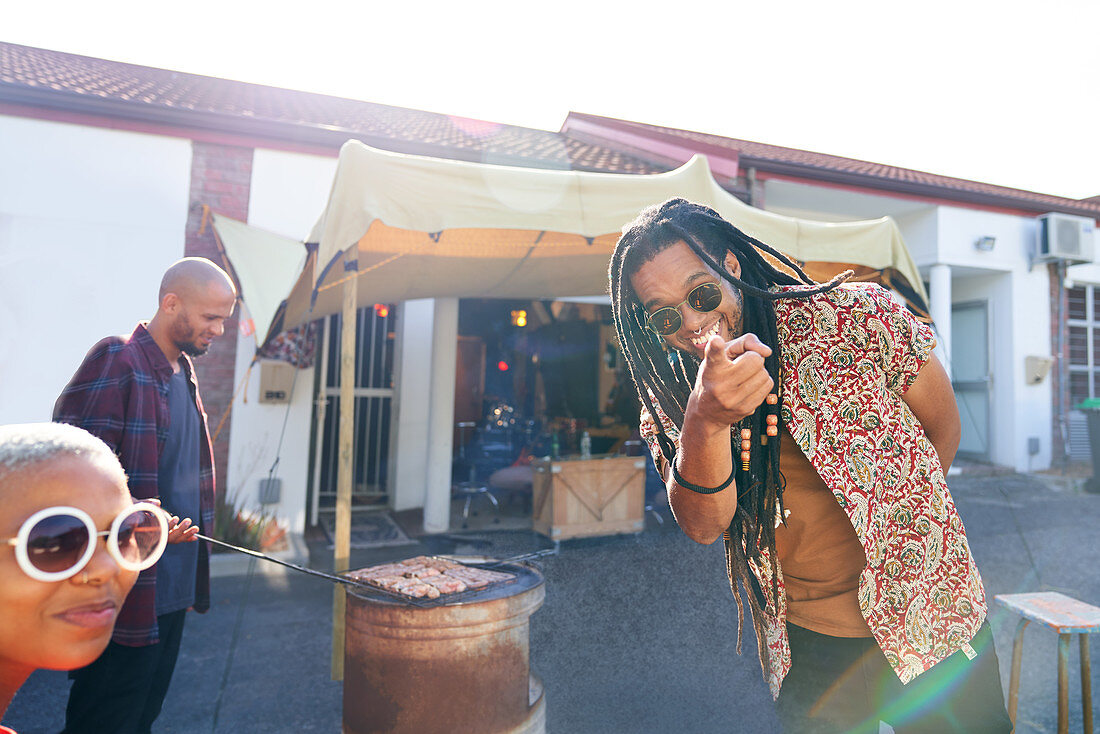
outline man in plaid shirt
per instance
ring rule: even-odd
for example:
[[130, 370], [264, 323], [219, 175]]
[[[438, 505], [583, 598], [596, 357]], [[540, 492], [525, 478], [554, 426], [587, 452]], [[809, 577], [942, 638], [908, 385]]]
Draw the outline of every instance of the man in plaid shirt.
[[194, 542], [197, 532], [212, 532], [214, 505], [213, 455], [207, 424], [190, 356], [201, 356], [224, 330], [224, 323], [235, 307], [236, 290], [228, 274], [205, 258], [184, 258], [167, 269], [160, 286], [158, 310], [151, 321], [139, 323], [129, 337], [111, 336], [93, 346], [54, 406], [54, 420], [79, 426], [100, 437], [117, 453], [128, 476], [130, 492], [137, 499], [158, 499], [173, 519], [168, 547], [159, 563], [141, 574], [120, 612], [111, 643], [96, 662], [69, 675], [74, 679], [66, 712], [66, 734], [103, 732], [145, 734], [158, 716], [174, 670], [187, 609], [205, 612], [209, 607], [209, 544]]

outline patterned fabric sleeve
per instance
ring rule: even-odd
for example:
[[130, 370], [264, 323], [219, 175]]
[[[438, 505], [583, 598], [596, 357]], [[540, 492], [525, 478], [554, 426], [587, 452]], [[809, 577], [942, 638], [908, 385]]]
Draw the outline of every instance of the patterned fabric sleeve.
[[880, 361], [886, 374], [888, 388], [899, 394], [904, 394], [912, 384], [920, 370], [928, 360], [936, 343], [935, 334], [930, 326], [919, 321], [904, 306], [893, 299], [888, 291], [876, 285], [867, 287], [866, 292], [869, 297], [867, 320], [867, 327], [874, 338], [878, 351]]
[[[657, 439], [658, 431], [653, 417], [643, 404], [641, 409], [639, 433], [648, 446], [658, 473], [660, 477], [665, 477], [666, 462]], [[679, 445], [679, 430], [671, 420], [666, 416], [657, 403], [655, 398], [650, 392], [650, 399], [656, 408], [665, 433], [678, 449]]]

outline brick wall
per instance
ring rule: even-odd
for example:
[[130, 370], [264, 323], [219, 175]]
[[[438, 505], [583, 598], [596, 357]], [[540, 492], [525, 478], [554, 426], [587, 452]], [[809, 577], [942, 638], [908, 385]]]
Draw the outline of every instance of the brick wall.
[[[201, 235], [202, 213], [201, 205], [205, 204], [220, 214], [243, 221], [247, 221], [253, 154], [252, 148], [193, 142], [190, 195], [191, 209], [186, 228], [185, 255], [206, 257], [224, 267], [209, 223]], [[237, 316], [235, 312], [233, 317], [225, 322], [225, 334], [213, 342], [208, 353], [195, 361], [201, 394], [208, 417], [212, 435], [230, 403], [235, 386], [234, 380], [237, 340]], [[224, 489], [227, 475], [230, 415], [226, 420], [214, 445], [215, 465], [219, 492]]]

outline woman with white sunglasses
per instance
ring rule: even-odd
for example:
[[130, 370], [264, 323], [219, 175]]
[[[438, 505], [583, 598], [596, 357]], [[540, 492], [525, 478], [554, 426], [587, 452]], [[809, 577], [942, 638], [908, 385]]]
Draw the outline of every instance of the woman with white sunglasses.
[[25, 679], [37, 668], [74, 669], [94, 661], [108, 644], [120, 609], [140, 571], [157, 563], [169, 537], [169, 523], [165, 513], [153, 504], [133, 502], [121, 464], [105, 443], [80, 428], [59, 424], [0, 425], [0, 717]]

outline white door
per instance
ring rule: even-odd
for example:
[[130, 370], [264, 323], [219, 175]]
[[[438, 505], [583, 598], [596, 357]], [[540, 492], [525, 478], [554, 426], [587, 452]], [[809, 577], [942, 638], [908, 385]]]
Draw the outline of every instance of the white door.
[[[355, 472], [352, 491], [352, 511], [385, 509], [389, 504], [388, 486], [391, 413], [394, 392], [393, 345], [396, 322], [392, 306], [377, 305], [358, 309], [354, 387], [355, 403], [354, 430]], [[338, 467], [338, 433], [339, 419], [341, 314], [336, 314], [324, 319], [317, 373], [317, 391], [314, 418], [314, 453], [310, 521], [317, 525], [322, 514], [334, 513]]]
[[990, 459], [991, 394], [992, 378], [990, 371], [988, 301], [953, 304], [951, 322], [951, 349], [952, 357], [951, 374], [962, 425], [962, 434], [958, 454], [963, 457], [986, 461]]

